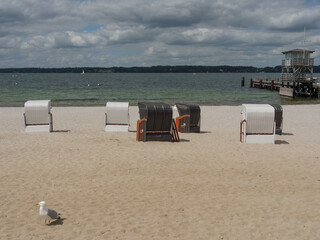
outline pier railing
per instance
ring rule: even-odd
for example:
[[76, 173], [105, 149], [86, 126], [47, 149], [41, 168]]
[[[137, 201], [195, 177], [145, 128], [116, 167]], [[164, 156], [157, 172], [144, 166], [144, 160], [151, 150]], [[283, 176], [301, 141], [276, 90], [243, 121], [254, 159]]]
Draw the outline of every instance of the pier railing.
[[279, 89], [281, 85], [281, 80], [278, 78], [274, 79], [264, 78], [257, 77], [259, 78], [254, 78], [250, 80], [250, 88], [261, 88], [273, 90], [279, 90]]
[[294, 76], [295, 75], [286, 74], [282, 74], [280, 79], [282, 83], [283, 82], [288, 82], [286, 81], [291, 82], [317, 82], [318, 79], [316, 77], [312, 77], [312, 79], [310, 76], [306, 75]]
[[282, 61], [282, 65], [283, 67], [298, 66], [313, 66], [314, 64], [314, 58], [291, 58], [289, 59], [283, 59]]

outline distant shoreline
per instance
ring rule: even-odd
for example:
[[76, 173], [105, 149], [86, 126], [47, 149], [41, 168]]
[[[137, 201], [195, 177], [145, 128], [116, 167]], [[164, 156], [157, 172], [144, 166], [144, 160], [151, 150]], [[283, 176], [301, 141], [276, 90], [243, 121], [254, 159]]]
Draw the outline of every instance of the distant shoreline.
[[[162, 66], [140, 67], [78, 67], [56, 68], [0, 68], [0, 73], [82, 73], [83, 71], [86, 73], [259, 73], [263, 72], [270, 73], [281, 73], [281, 66], [259, 68], [250, 66], [229, 66], [225, 65], [219, 66], [187, 66]], [[320, 66], [314, 66], [314, 72], [320, 72]]]
[[[162, 66], [140, 67], [110, 67], [106, 68], [102, 67], [79, 67], [57, 68], [0, 68], [0, 73], [82, 73], [83, 71], [86, 73], [264, 73], [281, 73], [281, 66], [269, 67], [265, 67], [261, 68], [249, 66], [230, 66], [226, 65], [218, 66], [191, 66], [188, 65], [184, 66]], [[320, 65], [313, 67], [314, 73], [320, 73]]]

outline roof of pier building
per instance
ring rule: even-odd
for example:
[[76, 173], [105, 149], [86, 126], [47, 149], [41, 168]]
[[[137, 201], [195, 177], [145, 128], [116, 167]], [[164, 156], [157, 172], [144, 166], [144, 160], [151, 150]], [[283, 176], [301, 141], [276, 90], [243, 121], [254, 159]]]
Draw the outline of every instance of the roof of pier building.
[[282, 52], [283, 54], [292, 53], [296, 53], [305, 52], [312, 53], [315, 51], [303, 49], [292, 49], [294, 50], [290, 50]]

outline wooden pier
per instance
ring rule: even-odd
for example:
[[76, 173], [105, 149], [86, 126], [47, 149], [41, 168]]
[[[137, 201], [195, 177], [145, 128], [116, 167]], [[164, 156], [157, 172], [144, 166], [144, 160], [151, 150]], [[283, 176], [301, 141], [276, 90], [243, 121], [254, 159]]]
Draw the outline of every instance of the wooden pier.
[[[294, 98], [295, 97], [312, 97], [319, 98], [319, 90], [320, 86], [316, 77], [313, 77], [313, 69], [314, 59], [309, 56], [315, 51], [313, 51], [302, 49], [294, 49], [292, 50], [283, 52], [286, 58], [282, 60], [282, 70], [281, 77], [276, 79], [262, 78], [254, 78], [250, 80], [250, 88], [257, 88], [264, 89], [275, 90], [279, 91], [280, 95]], [[244, 76], [241, 81], [241, 86], [244, 86]]]
[[320, 93], [319, 88], [320, 88], [319, 83], [309, 82], [311, 81], [303, 82], [293, 82], [286, 80], [282, 80], [279, 78], [275, 79], [265, 78], [251, 78], [250, 81], [250, 88], [254, 88], [265, 89], [273, 91], [279, 91], [279, 94], [283, 96], [293, 97], [293, 98], [297, 96], [304, 97], [314, 97], [318, 98], [320, 97]]
[[263, 89], [267, 89], [272, 91], [275, 90], [279, 91], [281, 86], [281, 83], [279, 79], [260, 78], [253, 78], [255, 79], [250, 79], [250, 88], [256, 88]]

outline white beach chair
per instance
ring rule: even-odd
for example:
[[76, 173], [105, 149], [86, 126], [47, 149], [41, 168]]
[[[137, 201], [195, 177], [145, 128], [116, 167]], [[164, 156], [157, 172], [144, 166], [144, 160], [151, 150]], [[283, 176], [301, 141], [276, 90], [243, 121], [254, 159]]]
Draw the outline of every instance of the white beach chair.
[[240, 124], [240, 141], [248, 143], [274, 143], [275, 129], [275, 110], [271, 105], [267, 104], [243, 104], [241, 113], [242, 117], [242, 120]]
[[129, 103], [127, 102], [107, 102], [106, 106], [105, 123], [105, 131], [112, 132], [128, 132], [129, 128]]
[[51, 132], [53, 129], [53, 124], [51, 110], [51, 101], [49, 100], [30, 100], [26, 102], [24, 106], [25, 110], [24, 117], [25, 127], [25, 131], [28, 132]]

